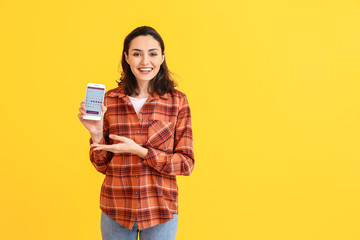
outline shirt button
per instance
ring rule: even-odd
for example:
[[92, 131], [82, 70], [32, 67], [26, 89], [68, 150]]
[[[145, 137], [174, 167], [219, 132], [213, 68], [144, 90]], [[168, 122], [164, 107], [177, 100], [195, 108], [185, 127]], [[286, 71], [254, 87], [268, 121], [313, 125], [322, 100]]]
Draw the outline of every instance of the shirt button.
[[138, 194], [138, 192], [135, 192], [135, 194]]
[[139, 134], [139, 131], [136, 132]]
[[142, 120], [141, 116], [139, 119], [140, 120]]
[[140, 207], [141, 206], [137, 206], [138, 210]]
[[135, 177], [138, 178], [137, 174]]

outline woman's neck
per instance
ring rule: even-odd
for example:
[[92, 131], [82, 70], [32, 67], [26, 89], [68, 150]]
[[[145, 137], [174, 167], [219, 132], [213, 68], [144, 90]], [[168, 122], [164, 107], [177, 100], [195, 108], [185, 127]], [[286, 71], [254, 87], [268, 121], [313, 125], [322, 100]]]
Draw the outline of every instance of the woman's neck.
[[131, 97], [140, 98], [146, 98], [150, 96], [148, 95], [150, 95], [148, 91], [149, 83], [148, 81], [146, 82], [137, 81], [138, 87], [138, 91], [139, 95], [134, 95], [136, 94], [131, 95]]

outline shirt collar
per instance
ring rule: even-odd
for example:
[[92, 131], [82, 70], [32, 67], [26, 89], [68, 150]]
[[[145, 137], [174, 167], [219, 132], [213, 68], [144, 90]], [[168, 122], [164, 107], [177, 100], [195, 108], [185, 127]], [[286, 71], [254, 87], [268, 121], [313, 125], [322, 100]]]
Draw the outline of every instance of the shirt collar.
[[[107, 95], [110, 97], [114, 97], [118, 96], [119, 98], [123, 98], [127, 96], [125, 93], [123, 86], [119, 86], [121, 87], [116, 88]], [[164, 99], [168, 99], [169, 95], [169, 93], [166, 93], [163, 95], [162, 96], [158, 94], [155, 92], [153, 92], [149, 97], [151, 100], [152, 98], [158, 100], [160, 98]]]

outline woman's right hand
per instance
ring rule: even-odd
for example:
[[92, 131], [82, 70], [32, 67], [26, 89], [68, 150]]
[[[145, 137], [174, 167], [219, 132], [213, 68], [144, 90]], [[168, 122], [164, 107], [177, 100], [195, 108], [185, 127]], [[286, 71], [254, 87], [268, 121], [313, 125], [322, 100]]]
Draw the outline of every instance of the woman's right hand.
[[85, 101], [83, 100], [80, 105], [79, 112], [80, 112], [78, 115], [80, 121], [86, 128], [90, 132], [93, 142], [98, 142], [102, 139], [103, 135], [103, 123], [104, 115], [107, 109], [103, 103], [101, 104], [102, 110], [102, 115], [101, 120], [97, 121], [96, 120], [92, 120], [84, 119], [84, 117], [86, 114], [86, 110]]

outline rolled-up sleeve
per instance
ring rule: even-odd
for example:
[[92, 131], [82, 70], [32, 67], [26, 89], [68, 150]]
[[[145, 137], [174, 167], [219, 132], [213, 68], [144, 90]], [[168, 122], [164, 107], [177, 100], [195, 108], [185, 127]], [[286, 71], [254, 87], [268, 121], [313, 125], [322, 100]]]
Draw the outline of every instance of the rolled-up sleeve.
[[[91, 162], [96, 169], [98, 171], [104, 174], [105, 174], [108, 166], [108, 164], [111, 160], [113, 156], [113, 154], [114, 153], [103, 150], [99, 151], [94, 151], [93, 148], [90, 148], [90, 158]], [[103, 137], [99, 143], [100, 144], [109, 144], [109, 130], [108, 123], [105, 118], [104, 120], [103, 133]], [[90, 137], [90, 146], [93, 142], [91, 138]]]

